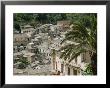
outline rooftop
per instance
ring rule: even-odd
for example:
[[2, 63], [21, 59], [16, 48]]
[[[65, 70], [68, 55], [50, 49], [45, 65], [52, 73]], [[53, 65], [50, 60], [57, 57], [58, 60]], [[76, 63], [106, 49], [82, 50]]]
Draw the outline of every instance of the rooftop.
[[26, 34], [22, 33], [18, 34], [14, 34], [13, 37], [16, 38], [28, 37], [30, 37]]

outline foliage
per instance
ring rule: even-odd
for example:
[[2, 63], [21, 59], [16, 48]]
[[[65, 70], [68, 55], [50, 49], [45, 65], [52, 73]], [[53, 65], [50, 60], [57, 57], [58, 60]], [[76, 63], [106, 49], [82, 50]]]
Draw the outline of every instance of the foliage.
[[33, 18], [33, 14], [31, 13], [15, 13], [14, 16], [14, 21], [19, 22], [25, 22], [23, 21], [27, 22], [31, 21]]
[[29, 65], [29, 63], [27, 59], [25, 58], [20, 58], [19, 62], [21, 62], [25, 64], [25, 65]]
[[23, 63], [21, 63], [18, 65], [18, 69], [25, 69], [26, 67], [27, 66]]
[[[57, 21], [63, 20], [67, 20], [71, 21], [71, 25], [72, 23], [73, 25], [72, 29], [68, 31], [65, 35], [65, 39], [62, 42], [62, 44], [66, 43], [68, 41], [72, 42], [68, 44], [67, 44], [60, 49], [61, 53], [61, 58], [65, 60], [68, 60], [70, 62], [75, 58], [80, 55], [80, 54], [84, 52], [88, 52], [91, 53], [91, 58], [92, 62], [95, 62], [94, 57], [96, 60], [97, 52], [96, 54], [97, 44], [97, 29], [96, 31], [97, 27], [97, 14], [93, 13], [15, 13], [14, 16], [14, 27], [16, 30], [20, 30], [20, 26], [25, 24], [29, 24], [33, 26], [35, 29], [38, 25], [39, 24], [48, 24], [46, 23], [53, 24], [57, 24]], [[55, 54], [53, 49], [53, 57], [55, 57]], [[94, 63], [94, 65], [96, 65], [98, 64], [96, 63]], [[93, 65], [92, 63], [91, 65], [93, 68]], [[94, 66], [95, 67], [97, 66]]]
[[35, 28], [36, 26], [37, 23], [44, 24], [48, 23], [52, 24], [56, 24], [58, 20], [66, 20], [66, 18], [67, 18], [65, 13], [15, 13], [14, 16], [14, 22], [16, 22], [20, 24], [18, 25], [29, 24], [30, 24], [34, 26]]
[[92, 67], [91, 64], [87, 64], [89, 65], [86, 65], [86, 69], [84, 71], [83, 75], [93, 75]]
[[38, 27], [40, 25], [39, 22], [35, 21], [33, 21], [29, 24], [34, 27], [34, 29]]
[[20, 58], [19, 62], [21, 62], [18, 67], [19, 69], [23, 69], [27, 67], [28, 64], [29, 66], [29, 63], [26, 58]]
[[14, 27], [17, 31], [21, 32], [20, 26], [18, 22], [16, 22], [14, 23]]
[[56, 21], [65, 20], [69, 20], [72, 22], [70, 23], [75, 23], [79, 22], [83, 23], [84, 27], [85, 25], [86, 27], [91, 25], [90, 21], [89, 17], [90, 19], [90, 16], [95, 15], [96, 17], [96, 14], [84, 13], [15, 13], [14, 16], [14, 24], [16, 22], [20, 25], [26, 24], [30, 24], [30, 22], [33, 26], [33, 22], [35, 25], [34, 21], [35, 22], [42, 24], [50, 23], [51, 24], [55, 24], [58, 22]]
[[[65, 45], [59, 50], [63, 53], [61, 53], [61, 58], [63, 58], [63, 59], [68, 61], [69, 62], [70, 62], [75, 58], [79, 56], [81, 54], [87, 52], [91, 53], [91, 60], [93, 61], [95, 57], [93, 59], [92, 56], [96, 56], [97, 43], [96, 38], [97, 40], [96, 28], [97, 30], [96, 14], [82, 14], [82, 18], [78, 17], [81, 15], [79, 14], [75, 14], [76, 15], [80, 15], [78, 16], [77, 16], [79, 21], [77, 21], [73, 23], [73, 27], [72, 30], [71, 30], [65, 34], [65, 38], [62, 42], [62, 44], [64, 44], [68, 41], [72, 42], [70, 43]], [[72, 17], [72, 19], [75, 19], [74, 14], [73, 17], [71, 16], [69, 17]], [[94, 64], [95, 66], [97, 63]], [[92, 66], [93, 68], [93, 63], [92, 65], [91, 63]], [[96, 69], [95, 67], [94, 69]]]

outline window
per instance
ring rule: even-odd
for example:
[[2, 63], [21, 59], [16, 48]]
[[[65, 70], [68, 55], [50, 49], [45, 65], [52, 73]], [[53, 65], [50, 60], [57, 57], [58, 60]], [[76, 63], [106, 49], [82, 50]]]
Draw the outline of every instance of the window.
[[64, 64], [61, 64], [61, 72], [63, 73]]
[[30, 40], [28, 37], [28, 42]]
[[77, 65], [77, 58], [75, 58], [75, 62]]
[[73, 75], [77, 75], [77, 70], [73, 69]]
[[56, 63], [56, 71], [57, 69], [57, 61]]
[[70, 68], [68, 66], [68, 75], [70, 75]]
[[81, 60], [83, 63], [86, 59], [86, 53], [82, 53], [81, 58], [83, 60]]

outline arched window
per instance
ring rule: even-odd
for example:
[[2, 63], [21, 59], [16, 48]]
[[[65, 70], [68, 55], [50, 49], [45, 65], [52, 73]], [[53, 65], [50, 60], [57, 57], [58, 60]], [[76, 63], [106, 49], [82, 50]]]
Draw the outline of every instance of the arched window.
[[68, 66], [68, 75], [70, 75], [70, 68]]
[[77, 70], [73, 69], [73, 75], [77, 75]]

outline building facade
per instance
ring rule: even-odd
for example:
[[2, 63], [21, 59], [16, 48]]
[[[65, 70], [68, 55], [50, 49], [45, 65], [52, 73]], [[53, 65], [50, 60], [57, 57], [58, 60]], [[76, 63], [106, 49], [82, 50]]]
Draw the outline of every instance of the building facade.
[[13, 39], [14, 46], [21, 46], [19, 45], [23, 46], [26, 45], [30, 42], [30, 38], [27, 34], [23, 34], [19, 33], [21, 34], [14, 34]]

